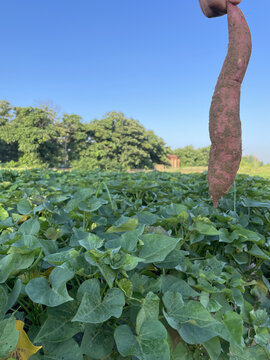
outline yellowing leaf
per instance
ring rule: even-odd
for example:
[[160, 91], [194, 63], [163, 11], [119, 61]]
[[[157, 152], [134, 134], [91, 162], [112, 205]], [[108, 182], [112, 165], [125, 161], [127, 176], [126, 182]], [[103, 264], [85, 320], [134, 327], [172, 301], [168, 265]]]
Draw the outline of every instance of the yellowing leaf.
[[20, 224], [26, 221], [30, 216], [28, 215], [22, 215], [17, 222], [19, 224]]
[[34, 354], [39, 351], [42, 347], [43, 346], [34, 346], [29, 339], [25, 331], [23, 330], [24, 324], [21, 320], [16, 320], [15, 328], [20, 332], [19, 338], [17, 346], [15, 350], [9, 354], [8, 358], [13, 358], [23, 360], [27, 360]]
[[44, 272], [42, 272], [44, 273], [40, 275], [47, 277], [46, 278], [48, 279], [52, 271], [55, 267], [51, 267], [49, 268]]

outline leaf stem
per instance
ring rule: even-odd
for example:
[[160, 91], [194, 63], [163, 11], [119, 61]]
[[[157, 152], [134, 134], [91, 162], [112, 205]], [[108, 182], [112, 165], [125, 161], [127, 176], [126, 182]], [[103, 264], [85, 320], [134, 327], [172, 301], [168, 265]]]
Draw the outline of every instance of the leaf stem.
[[234, 213], [236, 216], [236, 183], [234, 180]]
[[43, 256], [43, 250], [41, 249], [39, 254], [37, 258], [34, 262], [28, 269], [28, 271], [31, 270], [36, 267], [39, 262]]

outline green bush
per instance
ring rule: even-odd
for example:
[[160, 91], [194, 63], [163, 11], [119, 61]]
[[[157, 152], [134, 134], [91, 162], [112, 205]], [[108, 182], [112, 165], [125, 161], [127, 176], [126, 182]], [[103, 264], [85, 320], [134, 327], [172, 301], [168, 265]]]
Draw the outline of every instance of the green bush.
[[210, 146], [197, 149], [195, 149], [193, 145], [190, 145], [183, 148], [181, 148], [174, 150], [174, 154], [176, 154], [180, 159], [180, 166], [182, 167], [195, 166], [206, 166], [208, 165], [209, 157]]

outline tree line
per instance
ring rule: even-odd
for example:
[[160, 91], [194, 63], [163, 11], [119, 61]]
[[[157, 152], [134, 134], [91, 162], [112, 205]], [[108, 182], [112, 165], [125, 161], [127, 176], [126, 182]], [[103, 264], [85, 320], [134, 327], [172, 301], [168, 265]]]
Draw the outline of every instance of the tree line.
[[[0, 100], [0, 165], [12, 167], [69, 167], [85, 169], [117, 170], [138, 169], [153, 169], [156, 164], [169, 165], [167, 154], [179, 155], [181, 166], [207, 166], [209, 158], [209, 146], [196, 149], [191, 145], [173, 150], [160, 138], [152, 131], [147, 130], [137, 121], [131, 118], [126, 118], [122, 112], [109, 112], [101, 120], [95, 119], [87, 124], [80, 115], [64, 113], [61, 117], [48, 105], [43, 105], [39, 107], [19, 107], [11, 105], [7, 100]], [[245, 156], [241, 162], [246, 165], [263, 165], [253, 156]]]
[[[208, 166], [210, 146], [200, 148], [196, 149], [191, 144], [182, 148], [175, 149], [173, 153], [180, 157], [181, 162], [181, 166], [185, 167]], [[253, 155], [247, 155], [242, 157], [241, 166], [245, 167], [256, 168], [264, 165], [265, 164]]]
[[60, 118], [49, 106], [33, 107], [22, 107], [12, 106], [7, 100], [1, 100], [0, 105], [0, 162], [10, 166], [63, 167], [69, 167], [87, 169], [116, 170], [153, 168], [155, 164], [168, 164], [167, 155], [170, 151], [163, 140], [155, 135], [153, 131], [146, 130], [139, 122], [131, 118], [126, 118], [122, 112], [109, 112], [100, 120], [95, 119], [88, 123], [83, 122], [81, 116], [74, 114], [65, 114]]

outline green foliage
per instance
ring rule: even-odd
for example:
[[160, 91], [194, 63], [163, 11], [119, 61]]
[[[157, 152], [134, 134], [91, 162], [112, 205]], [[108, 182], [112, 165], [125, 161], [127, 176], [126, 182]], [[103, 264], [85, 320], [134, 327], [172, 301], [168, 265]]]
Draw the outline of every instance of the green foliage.
[[18, 145], [16, 141], [11, 143], [7, 143], [5, 139], [6, 130], [8, 129], [8, 125], [14, 116], [14, 109], [10, 103], [8, 101], [4, 100], [0, 100], [0, 162], [4, 162], [5, 163], [13, 160], [14, 161], [18, 161]]
[[263, 162], [261, 161], [256, 157], [252, 155], [248, 155], [250, 156], [243, 156], [241, 162], [240, 166], [242, 167], [246, 167], [255, 168], [263, 166]]
[[14, 350], [18, 341], [19, 336], [19, 332], [15, 329], [15, 318], [13, 317], [9, 317], [11, 318], [4, 319], [0, 321], [0, 354], [1, 358], [3, 358], [7, 356], [10, 352]]
[[90, 123], [88, 127], [90, 142], [86, 150], [81, 152], [80, 160], [74, 166], [86, 169], [118, 170], [125, 169], [136, 169], [153, 168], [155, 163], [167, 163], [165, 143], [151, 131], [146, 131], [144, 127], [136, 120], [125, 118], [123, 113], [110, 112], [102, 120], [95, 120]]
[[73, 114], [70, 115], [65, 113], [62, 118], [62, 120], [59, 125], [60, 141], [62, 145], [64, 162], [65, 167], [72, 162], [78, 160], [80, 156], [80, 152], [86, 149], [88, 145], [88, 138], [87, 125], [81, 122], [82, 118], [80, 116]]
[[180, 164], [182, 167], [189, 166], [206, 166], [208, 165], [209, 157], [210, 146], [197, 149], [196, 149], [191, 145], [181, 148], [174, 150], [174, 154], [180, 157]]
[[153, 168], [156, 163], [163, 164], [168, 164], [167, 155], [168, 151], [163, 140], [159, 138], [151, 131], [147, 131], [139, 122], [132, 119], [127, 119], [124, 114], [115, 112], [107, 113], [102, 120], [94, 120], [90, 123], [83, 123], [81, 117], [75, 114], [63, 114], [60, 122], [56, 113], [49, 106], [34, 107], [13, 107], [8, 102], [3, 100], [0, 104], [0, 161], [8, 168], [17, 166], [35, 168], [48, 167], [70, 167], [86, 169], [102, 169], [111, 170]]
[[270, 359], [270, 302], [269, 298], [270, 252], [270, 185], [269, 180], [239, 175], [236, 180], [236, 194], [231, 190], [221, 201], [218, 210], [212, 207], [205, 174], [187, 175], [152, 172], [135, 174], [76, 171], [61, 173], [43, 170], [16, 172], [18, 171], [0, 171], [1, 184], [0, 227], [0, 358], [6, 358], [16, 347], [19, 332], [15, 329], [15, 319], [23, 320], [30, 340], [43, 348], [30, 360], [47, 359], [80, 360], [86, 359], [137, 360], [207, 360]]
[[18, 160], [19, 164], [23, 166], [38, 167], [46, 165], [52, 165], [58, 157], [59, 147], [57, 141], [57, 130], [53, 119], [51, 118], [50, 113], [40, 108], [24, 107], [15, 107], [14, 110], [13, 116], [6, 116], [5, 124], [2, 127], [1, 135], [2, 143], [4, 140], [9, 152], [9, 156], [1, 159], [2, 161], [13, 160]]
[[[176, 155], [180, 157], [180, 163], [181, 167], [208, 166], [210, 146], [196, 149], [191, 145], [182, 148], [178, 148], [172, 152]], [[249, 170], [258, 168], [263, 166], [263, 163], [259, 159], [252, 155], [247, 156], [243, 156], [241, 161], [240, 170], [243, 169]]]

